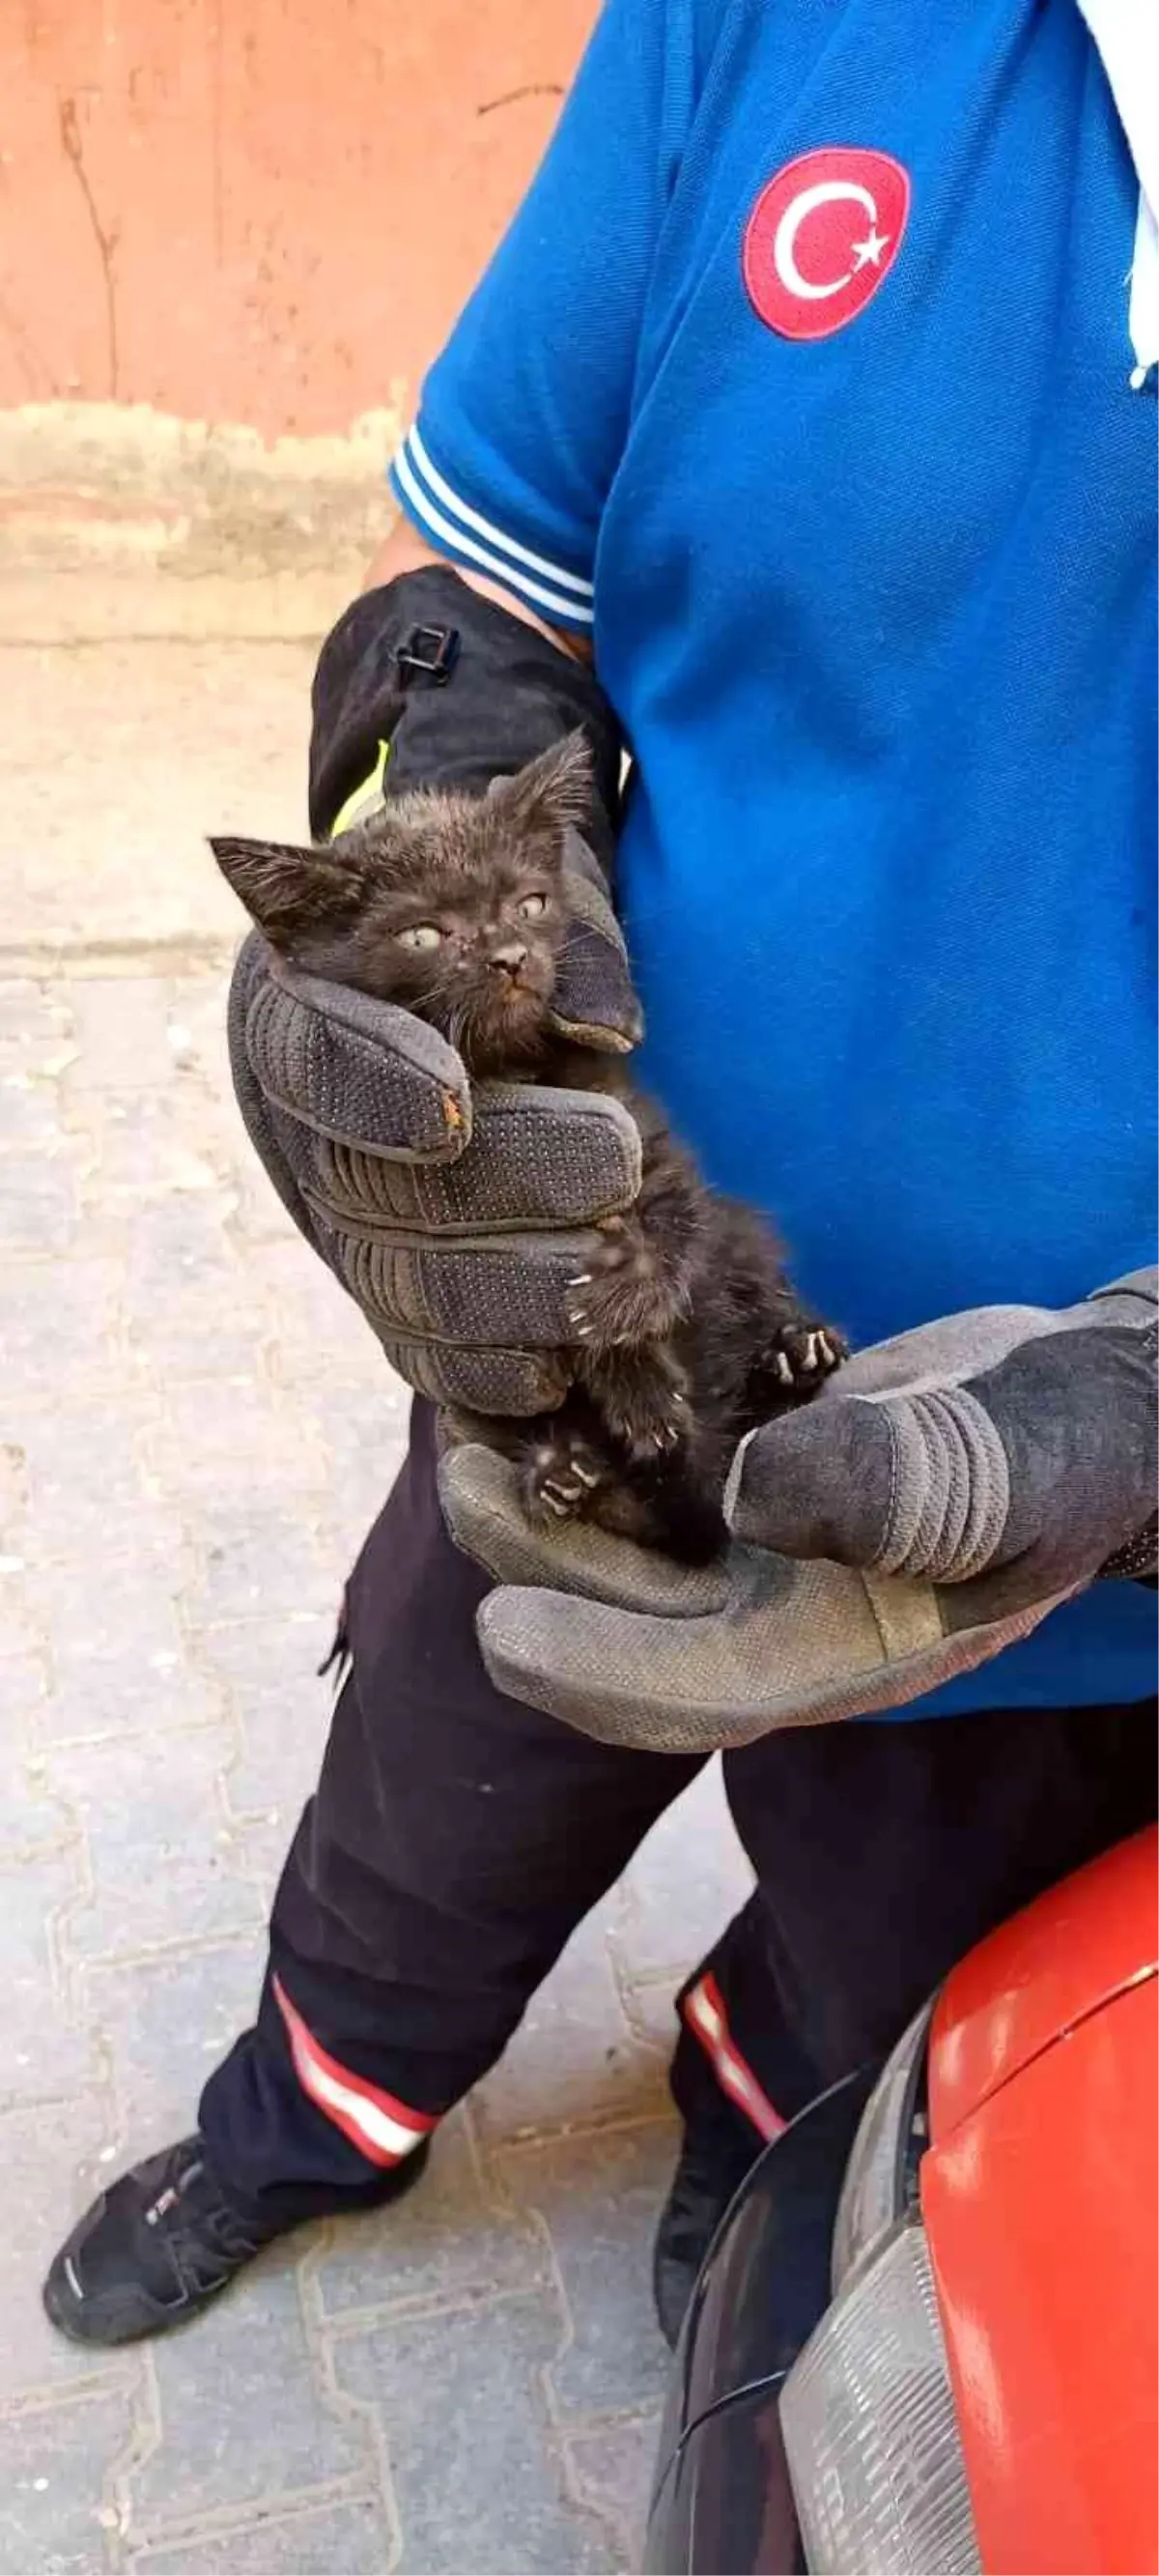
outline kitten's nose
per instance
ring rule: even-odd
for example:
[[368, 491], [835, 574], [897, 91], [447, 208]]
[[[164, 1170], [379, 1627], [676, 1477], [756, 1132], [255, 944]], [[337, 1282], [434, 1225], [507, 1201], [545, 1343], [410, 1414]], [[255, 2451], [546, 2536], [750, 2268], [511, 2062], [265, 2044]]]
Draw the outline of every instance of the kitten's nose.
[[487, 961], [490, 967], [514, 979], [527, 959], [528, 951], [526, 945], [514, 940], [491, 951]]

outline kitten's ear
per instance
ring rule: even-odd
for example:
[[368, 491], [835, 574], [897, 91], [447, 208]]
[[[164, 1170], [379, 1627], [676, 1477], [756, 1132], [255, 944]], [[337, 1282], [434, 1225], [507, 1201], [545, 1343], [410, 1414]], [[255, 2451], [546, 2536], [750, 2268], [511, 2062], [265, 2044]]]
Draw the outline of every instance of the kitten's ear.
[[290, 951], [305, 935], [327, 930], [350, 920], [364, 901], [365, 883], [360, 867], [326, 850], [231, 837], [211, 837], [210, 845], [221, 870], [249, 914], [277, 950]]
[[511, 778], [497, 783], [495, 793], [500, 793], [517, 828], [529, 834], [546, 833], [556, 838], [570, 825], [581, 830], [590, 823], [593, 787], [594, 763], [587, 735], [578, 728], [529, 763]]

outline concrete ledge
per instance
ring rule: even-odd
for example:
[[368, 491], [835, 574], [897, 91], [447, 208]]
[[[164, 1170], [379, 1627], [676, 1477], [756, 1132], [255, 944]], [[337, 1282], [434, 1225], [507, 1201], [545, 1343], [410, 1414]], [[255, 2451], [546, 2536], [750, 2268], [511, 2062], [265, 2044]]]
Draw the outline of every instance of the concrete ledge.
[[400, 428], [401, 405], [363, 414], [344, 436], [283, 437], [269, 444], [245, 425], [183, 421], [144, 406], [59, 402], [0, 412], [0, 641], [40, 643], [96, 642], [105, 638], [311, 638], [322, 633], [360, 583], [367, 559], [390, 525], [395, 511], [383, 476]]

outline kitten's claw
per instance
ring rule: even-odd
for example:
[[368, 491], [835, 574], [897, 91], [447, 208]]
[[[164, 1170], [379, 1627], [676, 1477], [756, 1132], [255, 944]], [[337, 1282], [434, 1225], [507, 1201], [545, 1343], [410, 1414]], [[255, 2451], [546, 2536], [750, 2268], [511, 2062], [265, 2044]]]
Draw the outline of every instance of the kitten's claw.
[[562, 1428], [538, 1446], [526, 1464], [523, 1481], [523, 1502], [530, 1518], [534, 1520], [549, 1514], [554, 1521], [566, 1521], [582, 1515], [591, 1499], [606, 1481], [606, 1463], [575, 1433]]
[[592, 1343], [598, 1350], [635, 1349], [649, 1340], [665, 1340], [685, 1310], [682, 1284], [673, 1278], [664, 1257], [638, 1226], [617, 1218], [604, 1225], [588, 1271], [576, 1275], [566, 1284], [565, 1305], [569, 1328], [576, 1339]]
[[675, 1421], [671, 1421], [656, 1428], [652, 1435], [652, 1445], [662, 1454], [670, 1452], [681, 1444], [683, 1436], [683, 1426]]
[[811, 1393], [822, 1379], [838, 1368], [847, 1354], [847, 1345], [834, 1327], [802, 1326], [786, 1327], [778, 1337], [779, 1345], [773, 1356], [774, 1372], [779, 1382], [787, 1388], [799, 1388]]

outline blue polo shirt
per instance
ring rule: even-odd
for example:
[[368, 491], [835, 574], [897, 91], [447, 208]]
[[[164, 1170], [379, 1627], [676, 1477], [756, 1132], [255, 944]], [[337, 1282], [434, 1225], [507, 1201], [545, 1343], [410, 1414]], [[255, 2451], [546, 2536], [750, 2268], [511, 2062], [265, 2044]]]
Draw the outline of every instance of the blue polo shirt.
[[[1061, 1306], [1155, 1254], [1155, 379], [1133, 390], [1126, 320], [1138, 187], [1102, 64], [1070, 0], [608, 0], [540, 174], [425, 386], [420, 414], [392, 470], [399, 501], [436, 546], [595, 642], [596, 663], [637, 763], [620, 850], [620, 901], [649, 1025], [641, 1071], [715, 1182], [776, 1215], [803, 1290], [863, 1343], [957, 1309], [1001, 1299]], [[1155, 1688], [1154, 1599], [1133, 1586], [1106, 1585], [1054, 1616], [1035, 1636], [922, 1708], [1130, 1699]]]

